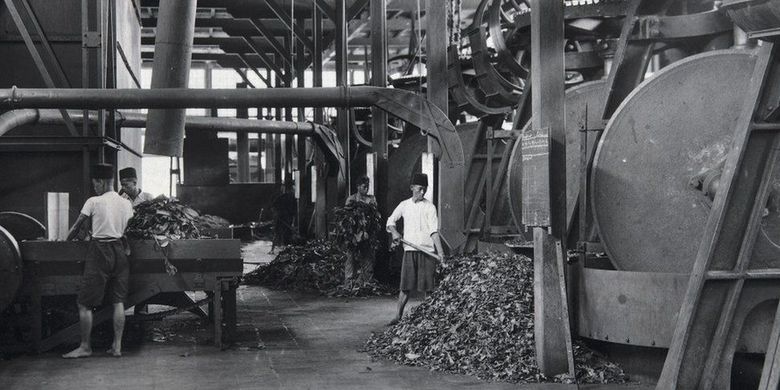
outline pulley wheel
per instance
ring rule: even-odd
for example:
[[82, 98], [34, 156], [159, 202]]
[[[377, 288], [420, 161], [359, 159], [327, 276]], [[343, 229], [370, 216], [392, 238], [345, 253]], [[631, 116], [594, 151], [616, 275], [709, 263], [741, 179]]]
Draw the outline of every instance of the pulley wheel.
[[14, 299], [21, 283], [22, 279], [22, 262], [20, 250], [17, 242], [8, 230], [0, 226], [0, 311], [3, 311]]
[[[603, 88], [605, 84], [605, 80], [598, 80], [584, 83], [566, 90], [565, 95], [566, 154], [567, 194], [567, 214], [571, 214], [573, 208], [576, 203], [580, 185], [581, 131], [586, 129], [588, 122], [595, 123], [599, 122], [603, 103]], [[517, 226], [522, 226], [522, 160], [521, 143], [518, 139], [511, 154], [508, 171], [509, 187], [508, 194], [511, 214]], [[595, 146], [595, 133], [589, 133], [589, 154], [591, 154]], [[522, 132], [525, 132], [532, 122], [531, 119]], [[588, 120], [586, 122], [586, 112]]]
[[[687, 273], [691, 271], [711, 207], [711, 202], [706, 195], [689, 184], [692, 178], [718, 167], [732, 147], [732, 139], [756, 59], [754, 52], [737, 50], [721, 50], [696, 55], [672, 64], [641, 84], [624, 100], [611, 119], [598, 146], [592, 172], [591, 198], [595, 222], [604, 246], [614, 265], [620, 270]], [[777, 231], [770, 219], [764, 219], [763, 233]], [[767, 248], [766, 234], [759, 234], [758, 247]], [[769, 249], [775, 259], [780, 255], [780, 249]]]
[[0, 226], [4, 227], [18, 241], [41, 239], [45, 239], [47, 235], [45, 226], [36, 219], [26, 214], [12, 211], [7, 211], [3, 212], [0, 212]]

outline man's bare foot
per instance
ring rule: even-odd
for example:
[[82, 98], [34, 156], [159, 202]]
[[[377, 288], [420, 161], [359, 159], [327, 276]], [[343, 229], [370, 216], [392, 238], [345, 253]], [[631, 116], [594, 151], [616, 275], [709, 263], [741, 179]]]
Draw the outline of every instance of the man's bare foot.
[[69, 359], [71, 359], [87, 357], [91, 356], [92, 352], [91, 349], [83, 348], [81, 346], [72, 351], [63, 355], [62, 354], [62, 358]]
[[400, 319], [396, 317], [397, 318], [395, 318], [386, 324], [386, 326], [393, 326], [399, 323], [400, 321]]
[[112, 347], [112, 348], [106, 351], [106, 353], [114, 357], [121, 357], [122, 355], [121, 350], [116, 349]]

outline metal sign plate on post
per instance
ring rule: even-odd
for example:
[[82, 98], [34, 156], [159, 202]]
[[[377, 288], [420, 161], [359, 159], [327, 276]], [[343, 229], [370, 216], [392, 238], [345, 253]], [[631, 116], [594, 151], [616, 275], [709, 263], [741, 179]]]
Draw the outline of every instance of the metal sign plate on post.
[[532, 129], [524, 133], [521, 141], [522, 163], [522, 221], [525, 226], [550, 226], [551, 222], [550, 209], [550, 179], [549, 162], [550, 156], [549, 137], [550, 129], [546, 128]]

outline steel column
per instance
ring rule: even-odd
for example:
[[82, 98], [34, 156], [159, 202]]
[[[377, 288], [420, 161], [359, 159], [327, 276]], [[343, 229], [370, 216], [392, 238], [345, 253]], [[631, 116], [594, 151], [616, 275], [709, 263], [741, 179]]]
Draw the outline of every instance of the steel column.
[[[336, 16], [337, 14], [335, 39], [336, 45], [336, 86], [348, 86], [348, 24], [346, 4], [346, 0], [336, 0]], [[342, 144], [346, 152], [347, 160], [346, 184], [347, 192], [351, 189], [351, 150], [350, 123], [351, 119], [349, 115], [350, 111], [340, 106], [337, 110], [337, 133]], [[337, 201], [340, 202], [346, 198], [347, 194], [339, 192]]]
[[[314, 231], [316, 237], [322, 239], [327, 237], [327, 209], [328, 201], [327, 180], [321, 169], [323, 157], [317, 150], [314, 157], [317, 177], [316, 180], [316, 188], [311, 189], [317, 193], [314, 214]], [[323, 63], [322, 59], [323, 23], [323, 13], [320, 9], [321, 4], [313, 10], [313, 41], [314, 45], [312, 53], [312, 65], [313, 87], [322, 87], [322, 73]], [[323, 109], [315, 106], [314, 111], [313, 122], [318, 123], [324, 123]], [[330, 19], [335, 22], [335, 16]], [[315, 4], [321, 0], [314, 0]]]
[[[249, 154], [250, 152], [249, 135], [245, 132], [239, 132], [237, 135], [237, 177], [239, 183], [245, 183], [250, 181], [250, 158]], [[236, 118], [241, 119], [248, 119], [248, 108], [238, 108], [236, 111]], [[235, 87], [244, 89], [249, 86], [245, 83], [238, 83]]]
[[[370, 6], [371, 36], [371, 86], [387, 87], [387, 32], [386, 28], [387, 8], [387, 0], [371, 0]], [[372, 107], [372, 150], [375, 155], [374, 180], [374, 192], [380, 211], [387, 215], [387, 188], [389, 184], [387, 180], [388, 139], [387, 114], [376, 107]]]

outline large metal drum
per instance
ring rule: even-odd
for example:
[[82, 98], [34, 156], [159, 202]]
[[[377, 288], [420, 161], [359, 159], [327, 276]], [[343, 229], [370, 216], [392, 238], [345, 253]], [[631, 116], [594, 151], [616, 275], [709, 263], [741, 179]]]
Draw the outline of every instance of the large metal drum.
[[8, 230], [0, 226], [0, 312], [4, 310], [14, 299], [20, 286], [22, 279], [22, 262], [21, 253], [17, 241]]
[[[566, 90], [565, 95], [566, 152], [567, 198], [567, 215], [571, 215], [573, 209], [576, 203], [580, 185], [581, 169], [580, 158], [581, 130], [586, 130], [589, 123], [599, 123], [603, 103], [603, 88], [605, 84], [604, 79], [585, 83]], [[511, 155], [508, 171], [508, 178], [510, 186], [508, 191], [510, 210], [517, 226], [522, 226], [522, 163], [521, 142], [516, 142]], [[589, 145], [588, 150], [590, 154], [594, 148], [595, 135], [589, 137]], [[523, 132], [531, 125], [532, 119], [523, 130]]]
[[[719, 167], [732, 146], [732, 138], [756, 57], [751, 51], [723, 50], [696, 55], [671, 65], [637, 87], [623, 102], [611, 119], [598, 146], [592, 170], [591, 198], [595, 221], [605, 248], [616, 268], [620, 270], [687, 273], [691, 271], [711, 207], [711, 201], [703, 192], [690, 185], [691, 178]], [[775, 209], [765, 216], [753, 257], [753, 264], [768, 264], [780, 257], [780, 249], [769, 240], [779, 232], [780, 220]]]

